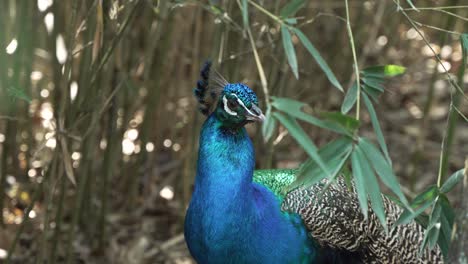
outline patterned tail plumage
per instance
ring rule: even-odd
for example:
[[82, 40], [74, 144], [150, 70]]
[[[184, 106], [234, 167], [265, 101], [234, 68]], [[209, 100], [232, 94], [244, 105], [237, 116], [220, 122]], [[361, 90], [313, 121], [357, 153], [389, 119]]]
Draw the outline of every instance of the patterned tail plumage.
[[336, 184], [332, 184], [325, 192], [323, 188], [326, 184], [326, 180], [310, 187], [298, 188], [288, 193], [282, 205], [282, 210], [297, 213], [301, 216], [312, 237], [322, 246], [355, 252], [359, 252], [363, 255], [365, 263], [375, 263], [379, 264], [394, 263], [429, 263], [439, 264], [443, 263], [442, 255], [438, 246], [431, 250], [426, 248], [423, 252], [419, 252], [424, 236], [424, 228], [415, 222], [404, 225], [394, 225], [403, 210], [386, 197], [382, 196], [387, 217], [387, 226], [392, 227], [388, 235], [382, 228], [377, 217], [369, 205], [369, 219], [365, 219], [361, 212], [355, 188], [350, 191], [344, 180], [340, 178]]

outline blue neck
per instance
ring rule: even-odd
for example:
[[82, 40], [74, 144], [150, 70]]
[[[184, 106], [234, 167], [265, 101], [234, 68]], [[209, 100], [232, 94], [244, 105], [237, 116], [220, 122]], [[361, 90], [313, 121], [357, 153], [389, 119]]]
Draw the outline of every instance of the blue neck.
[[238, 264], [247, 263], [307, 263], [312, 258], [313, 252], [305, 230], [299, 217], [281, 212], [279, 199], [270, 190], [263, 186], [252, 182], [255, 159], [252, 143], [244, 127], [234, 130], [223, 128], [222, 123], [214, 113], [204, 123], [201, 134], [195, 188], [185, 221], [185, 235], [190, 251], [198, 263], [234, 263]]
[[252, 180], [255, 163], [255, 155], [252, 143], [244, 127], [235, 130], [231, 130], [221, 127], [223, 126], [214, 113], [207, 120], [203, 126], [200, 138], [200, 144], [195, 185], [198, 191], [202, 192], [208, 196], [216, 195], [212, 198], [221, 199], [225, 194], [228, 199], [240, 195], [247, 195]]

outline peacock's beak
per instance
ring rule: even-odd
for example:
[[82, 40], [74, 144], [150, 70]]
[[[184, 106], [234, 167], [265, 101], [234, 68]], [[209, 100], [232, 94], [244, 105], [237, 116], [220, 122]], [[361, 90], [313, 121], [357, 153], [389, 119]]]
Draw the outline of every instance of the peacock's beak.
[[259, 107], [254, 104], [252, 104], [252, 106], [251, 111], [248, 111], [247, 116], [247, 120], [262, 122], [264, 122], [265, 118], [264, 114], [262, 112]]

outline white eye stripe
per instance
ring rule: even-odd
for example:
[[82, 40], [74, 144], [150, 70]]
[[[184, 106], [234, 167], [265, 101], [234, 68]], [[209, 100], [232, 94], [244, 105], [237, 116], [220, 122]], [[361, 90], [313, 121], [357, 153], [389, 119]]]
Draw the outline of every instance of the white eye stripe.
[[233, 116], [237, 116], [237, 112], [231, 110], [228, 106], [228, 101], [226, 97], [227, 96], [223, 96], [223, 102], [224, 110], [229, 114]]
[[249, 110], [244, 104], [243, 102], [236, 97], [238, 102], [250, 115], [255, 116], [257, 116]]

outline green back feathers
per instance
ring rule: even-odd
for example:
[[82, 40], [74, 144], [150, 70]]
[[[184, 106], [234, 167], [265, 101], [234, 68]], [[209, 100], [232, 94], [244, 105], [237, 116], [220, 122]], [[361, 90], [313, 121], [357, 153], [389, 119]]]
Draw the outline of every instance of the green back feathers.
[[296, 179], [296, 175], [299, 169], [270, 169], [268, 170], [258, 170], [254, 171], [253, 180], [254, 182], [259, 183], [267, 187], [277, 196], [281, 199], [283, 199], [289, 189], [288, 188]]

